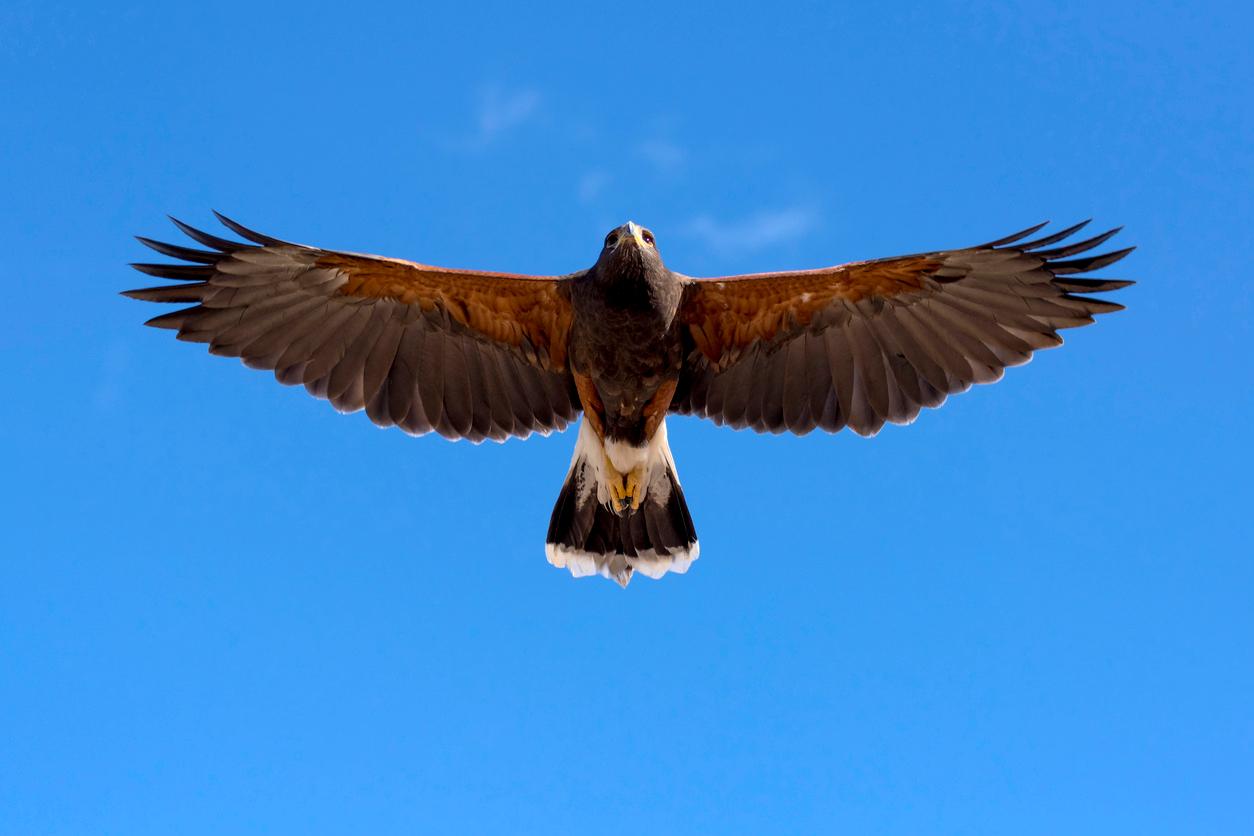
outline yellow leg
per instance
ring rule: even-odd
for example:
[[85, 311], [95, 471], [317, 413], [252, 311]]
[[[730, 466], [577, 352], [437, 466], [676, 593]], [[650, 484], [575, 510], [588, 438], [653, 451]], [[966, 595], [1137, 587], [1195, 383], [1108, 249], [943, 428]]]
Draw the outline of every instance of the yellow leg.
[[613, 508], [620, 513], [625, 509], [627, 503], [626, 486], [622, 474], [616, 470], [609, 456], [605, 454], [603, 466]]
[[610, 494], [611, 501], [616, 512], [620, 514], [625, 513], [629, 508], [634, 511], [638, 509], [643, 498], [644, 490], [643, 480], [644, 470], [643, 465], [637, 467], [625, 475], [616, 470], [608, 455], [604, 459], [604, 468]]
[[638, 510], [644, 494], [644, 485], [642, 484], [643, 470], [643, 465], [637, 467], [625, 476], [625, 491], [626, 495], [630, 500], [630, 506], [633, 511]]

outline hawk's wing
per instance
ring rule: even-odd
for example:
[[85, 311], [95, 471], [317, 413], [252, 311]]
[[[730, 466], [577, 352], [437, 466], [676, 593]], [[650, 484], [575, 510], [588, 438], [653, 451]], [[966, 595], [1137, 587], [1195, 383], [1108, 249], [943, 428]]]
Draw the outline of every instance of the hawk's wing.
[[208, 343], [211, 353], [239, 357], [251, 367], [273, 370], [280, 383], [301, 385], [346, 413], [364, 408], [373, 422], [418, 434], [434, 430], [449, 438], [499, 439], [564, 428], [580, 410], [565, 356], [572, 309], [564, 279], [436, 268], [405, 261], [307, 247], [264, 236], [219, 216], [224, 224], [252, 244], [221, 239], [174, 221], [189, 237], [211, 249], [203, 250], [138, 239], [154, 250], [190, 264], [135, 264], [141, 272], [183, 283], [126, 292], [129, 297], [149, 301], [194, 304], [150, 320], [147, 324], [178, 331], [178, 339]]
[[1044, 225], [977, 247], [853, 263], [825, 269], [694, 280], [687, 285], [678, 318], [692, 342], [671, 410], [760, 431], [805, 433], [817, 427], [834, 432], [846, 426], [863, 435], [875, 434], [886, 422], [909, 423], [923, 407], [938, 407], [949, 394], [1001, 378], [1005, 367], [1027, 362], [1033, 351], [1062, 344], [1057, 330], [1092, 323], [1094, 315], [1119, 310], [1123, 306], [1086, 295], [1125, 287], [1132, 282], [1075, 277], [1119, 261], [1130, 249], [1072, 259], [1111, 238], [1117, 229], [1084, 241], [1042, 250], [1074, 234], [1084, 223], [1028, 243], [1015, 244]]

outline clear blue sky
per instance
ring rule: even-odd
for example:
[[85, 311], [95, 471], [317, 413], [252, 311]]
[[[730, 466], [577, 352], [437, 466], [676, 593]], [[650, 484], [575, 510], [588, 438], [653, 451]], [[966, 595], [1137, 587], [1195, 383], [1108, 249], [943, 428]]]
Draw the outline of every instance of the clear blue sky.
[[[558, 12], [516, 4], [333, 4], [57, 4], [9, 0], [0, 5], [0, 63], [5, 101], [0, 177], [5, 254], [0, 360], [7, 389], [0, 411], [0, 833], [812, 833], [1254, 833], [1254, 571], [1251, 560], [1251, 231], [1254, 187], [1249, 4], [1142, 3], [686, 6], [580, 4]], [[670, 266], [695, 276], [797, 267], [977, 243], [1045, 219], [1120, 224], [1138, 251], [1110, 273], [1141, 282], [1118, 296], [1130, 309], [1068, 336], [1067, 345], [872, 440], [849, 436], [765, 437], [672, 418], [671, 439], [703, 545], [690, 574], [618, 587], [549, 568], [542, 547], [549, 513], [569, 459], [573, 434], [479, 447], [388, 432], [139, 323], [157, 309], [116, 295], [145, 281], [124, 265], [148, 254], [130, 236], [172, 237], [164, 212], [206, 225], [213, 207], [280, 237], [449, 265], [552, 274], [590, 265], [605, 231], [630, 217], [653, 228]]]

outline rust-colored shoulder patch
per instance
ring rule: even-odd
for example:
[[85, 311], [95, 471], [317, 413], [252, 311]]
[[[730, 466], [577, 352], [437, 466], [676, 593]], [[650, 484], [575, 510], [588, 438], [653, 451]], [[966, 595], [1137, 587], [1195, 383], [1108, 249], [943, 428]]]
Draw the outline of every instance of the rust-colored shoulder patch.
[[438, 268], [406, 261], [328, 252], [318, 258], [316, 266], [341, 271], [348, 279], [337, 291], [341, 295], [359, 298], [389, 299], [421, 307], [425, 312], [437, 308], [446, 312], [452, 320], [489, 340], [526, 351], [528, 347], [546, 357], [554, 370], [564, 370], [567, 362], [567, 343], [572, 313], [568, 291], [557, 278]]
[[573, 375], [581, 407], [592, 429], [600, 440], [604, 442], [604, 419], [605, 409], [595, 385], [591, 377], [575, 371]]
[[644, 407], [643, 413], [646, 420], [644, 435], [644, 439], [652, 439], [665, 417], [669, 409], [678, 384], [678, 379], [670, 379], [663, 381]]
[[929, 276], [941, 267], [941, 262], [932, 256], [909, 256], [900, 258], [854, 263], [816, 270], [758, 274], [696, 280], [689, 287], [679, 316], [688, 327], [698, 349], [712, 362], [716, 362], [728, 352], [745, 347], [757, 341], [771, 341], [784, 334], [808, 327], [816, 314], [838, 301], [857, 302], [871, 297], [891, 298], [924, 290]]

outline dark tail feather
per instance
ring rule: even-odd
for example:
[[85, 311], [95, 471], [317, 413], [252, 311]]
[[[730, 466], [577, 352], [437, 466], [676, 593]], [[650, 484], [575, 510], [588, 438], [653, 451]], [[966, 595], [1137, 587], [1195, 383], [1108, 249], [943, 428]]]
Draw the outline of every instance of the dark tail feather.
[[577, 454], [554, 508], [546, 540], [546, 553], [551, 564], [569, 569], [574, 576], [598, 574], [611, 578], [625, 587], [636, 571], [657, 579], [669, 571], [683, 574], [697, 557], [699, 549], [696, 533], [671, 459], [668, 452], [657, 464], [644, 500], [639, 508], [621, 516], [597, 500], [597, 474], [592, 464]]

